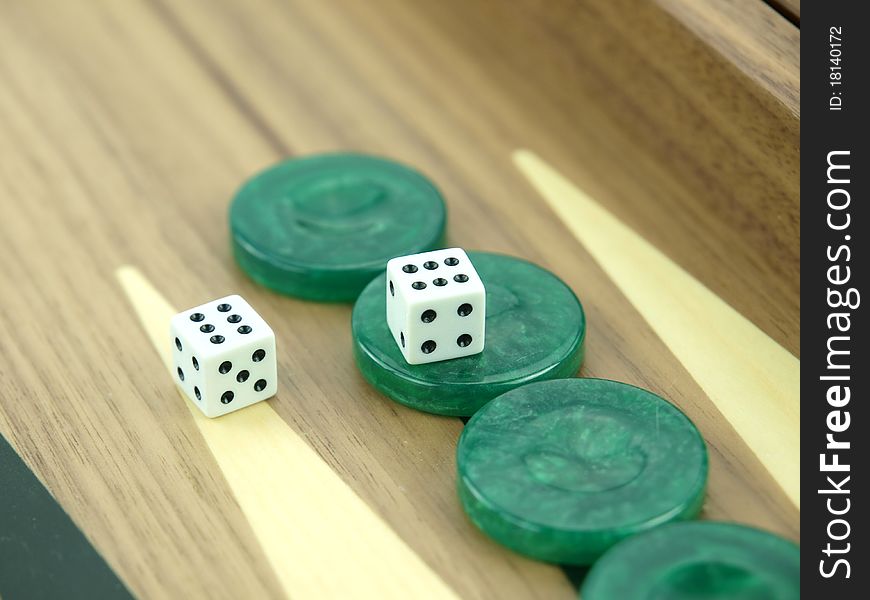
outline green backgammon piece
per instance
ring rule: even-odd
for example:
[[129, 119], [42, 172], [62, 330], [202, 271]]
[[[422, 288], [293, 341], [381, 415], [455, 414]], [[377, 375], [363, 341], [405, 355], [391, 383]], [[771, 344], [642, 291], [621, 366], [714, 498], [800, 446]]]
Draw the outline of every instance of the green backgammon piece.
[[624, 541], [612, 548], [592, 567], [581, 588], [581, 600], [753, 600], [797, 600], [800, 596], [800, 550], [795, 544], [772, 534], [736, 524], [715, 522], [693, 522], [667, 525]]
[[620, 540], [665, 523], [692, 518], [701, 510], [707, 476], [707, 455], [704, 441], [690, 420], [674, 406], [651, 392], [622, 383], [598, 379], [564, 379], [524, 385], [491, 401], [468, 422], [460, 438], [457, 453], [459, 495], [467, 515], [486, 534], [511, 549], [537, 559], [564, 564], [588, 565]]
[[426, 251], [441, 246], [446, 222], [446, 208], [440, 192], [425, 176], [403, 165], [381, 158], [355, 154], [328, 154], [289, 160], [271, 167], [249, 179], [237, 193], [231, 205], [229, 215], [234, 254], [240, 267], [255, 281], [281, 293], [319, 301], [353, 301], [369, 281], [384, 269], [386, 263], [391, 257]]
[[423, 365], [409, 365], [404, 359], [386, 324], [386, 296], [384, 275], [372, 281], [360, 295], [354, 307], [352, 322], [355, 358], [360, 371], [371, 384], [390, 398], [415, 409], [444, 415], [469, 416], [493, 398], [516, 387], [535, 381], [573, 376], [582, 363], [585, 334], [585, 319], [582, 306], [572, 291], [553, 274], [524, 260], [502, 255], [469, 251], [469, 256], [486, 288], [486, 319], [485, 348], [481, 354]]

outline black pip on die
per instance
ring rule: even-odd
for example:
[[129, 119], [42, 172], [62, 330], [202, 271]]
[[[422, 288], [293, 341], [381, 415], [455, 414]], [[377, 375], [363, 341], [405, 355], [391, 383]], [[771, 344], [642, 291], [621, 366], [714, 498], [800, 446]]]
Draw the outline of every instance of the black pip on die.
[[410, 364], [423, 364], [477, 354], [483, 351], [485, 328], [485, 287], [466, 254], [460, 247], [394, 258], [388, 262], [386, 270], [387, 277], [386, 304], [388, 326], [406, 361]]
[[171, 333], [176, 371], [176, 382], [193, 403], [208, 417], [216, 417], [245, 407], [273, 396], [277, 389], [277, 370], [275, 336], [272, 330], [244, 299], [237, 295], [231, 295], [176, 314], [171, 321]]

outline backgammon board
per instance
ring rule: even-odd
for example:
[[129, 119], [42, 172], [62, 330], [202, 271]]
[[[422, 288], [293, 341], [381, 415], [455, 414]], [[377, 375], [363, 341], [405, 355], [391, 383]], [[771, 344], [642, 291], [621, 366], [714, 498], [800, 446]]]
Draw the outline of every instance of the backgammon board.
[[[186, 1], [126, 0], [119, 2], [6, 2], [0, 9], [0, 537], [0, 595], [6, 600], [30, 597], [575, 598], [585, 570], [532, 560], [498, 545], [470, 523], [456, 495], [456, 445], [465, 421], [421, 412], [392, 401], [369, 384], [354, 364], [350, 302], [319, 303], [276, 293], [250, 280], [233, 258], [227, 219], [230, 201], [246, 179], [280, 160], [326, 152], [364, 152], [411, 164], [437, 184], [447, 201], [448, 245], [521, 257], [556, 274], [582, 300], [586, 321], [585, 358], [577, 375], [623, 381], [667, 398], [693, 421], [708, 446], [709, 479], [700, 519], [748, 524], [797, 542], [800, 536], [799, 452], [799, 9], [789, 3], [660, 0], [373, 2]], [[168, 317], [207, 300], [237, 293], [246, 298], [275, 331], [279, 346], [277, 396], [224, 417], [209, 420], [179, 394], [169, 372]]]

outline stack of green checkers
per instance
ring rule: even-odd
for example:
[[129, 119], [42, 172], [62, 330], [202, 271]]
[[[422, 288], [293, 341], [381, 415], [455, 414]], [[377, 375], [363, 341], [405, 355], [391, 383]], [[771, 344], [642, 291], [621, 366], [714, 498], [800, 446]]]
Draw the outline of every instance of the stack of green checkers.
[[420, 365], [406, 364], [387, 326], [384, 269], [389, 259], [445, 246], [446, 206], [438, 188], [419, 172], [386, 159], [356, 154], [332, 154], [287, 160], [255, 176], [241, 187], [229, 208], [233, 248], [237, 263], [253, 280], [276, 291], [310, 300], [355, 302], [352, 317], [354, 355], [361, 373], [374, 387], [397, 402], [429, 413], [470, 417], [457, 445], [458, 495], [469, 518], [490, 537], [516, 551], [539, 560], [572, 565], [594, 565], [583, 586], [583, 599], [797, 598], [799, 551], [794, 544], [766, 533], [731, 524], [690, 522], [702, 509], [708, 466], [706, 447], [697, 429], [679, 409], [651, 392], [614, 381], [575, 377], [583, 360], [586, 323], [583, 308], [574, 293], [555, 275], [522, 259], [481, 252], [468, 253], [486, 288], [486, 339], [484, 352], [468, 357]]

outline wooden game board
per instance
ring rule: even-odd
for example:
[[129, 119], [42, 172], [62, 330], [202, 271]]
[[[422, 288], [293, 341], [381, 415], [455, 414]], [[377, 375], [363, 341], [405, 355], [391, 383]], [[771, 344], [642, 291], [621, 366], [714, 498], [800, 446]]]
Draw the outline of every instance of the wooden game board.
[[[0, 596], [53, 585], [38, 568], [55, 564], [72, 580], [142, 597], [576, 598], [575, 572], [525, 559], [492, 543], [466, 520], [456, 499], [454, 449], [463, 421], [416, 412], [388, 400], [366, 385], [351, 359], [350, 305], [310, 303], [280, 296], [254, 284], [234, 265], [228, 240], [227, 203], [243, 180], [281, 158], [331, 150], [355, 150], [390, 156], [424, 171], [448, 198], [450, 244], [517, 255], [547, 267], [569, 283], [585, 305], [589, 326], [583, 376], [607, 377], [645, 387], [675, 402], [697, 424], [709, 446], [711, 467], [703, 518], [738, 521], [799, 540], [799, 146], [799, 2], [657, 0], [373, 2], [183, 1], [54, 2], [4, 3], [0, 12], [0, 430], [0, 502], [44, 515], [42, 535], [56, 533], [62, 551], [29, 556], [39, 528], [0, 517]], [[179, 395], [166, 369], [166, 315], [229, 293], [243, 294], [272, 326], [278, 336], [280, 390], [276, 398], [217, 420], [206, 420]]]

